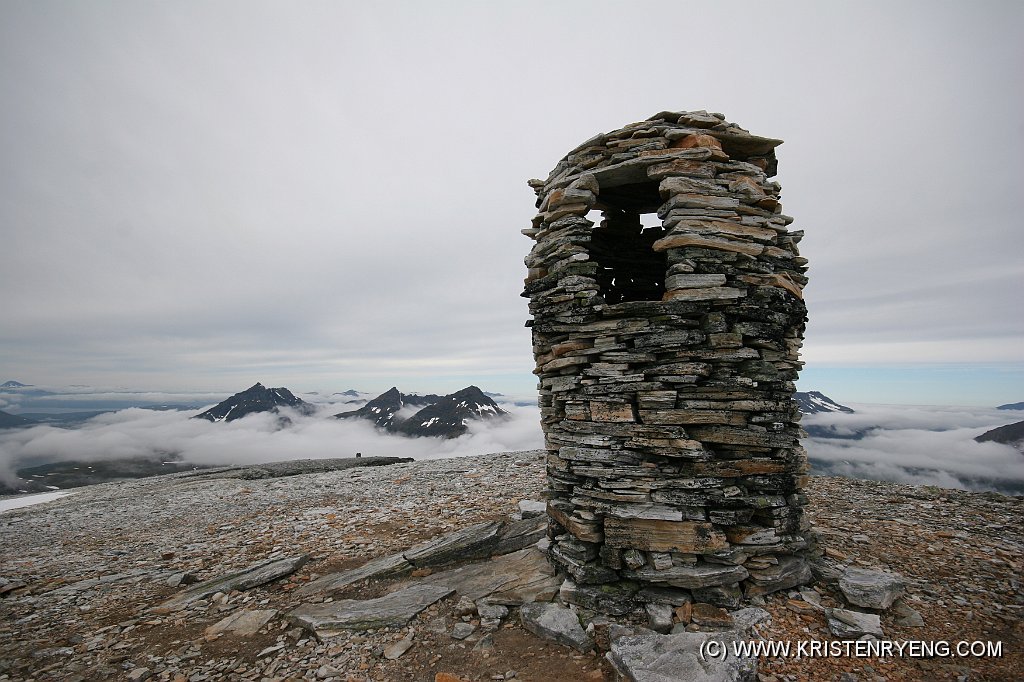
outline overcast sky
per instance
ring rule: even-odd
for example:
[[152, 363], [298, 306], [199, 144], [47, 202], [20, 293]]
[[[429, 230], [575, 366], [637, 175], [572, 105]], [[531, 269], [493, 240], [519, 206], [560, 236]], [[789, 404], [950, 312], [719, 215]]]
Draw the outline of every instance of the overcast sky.
[[5, 0], [0, 12], [0, 381], [234, 392], [259, 381], [296, 390], [453, 390], [472, 382], [487, 389], [528, 395], [534, 388], [525, 299], [520, 298], [534, 197], [525, 180], [546, 175], [560, 157], [581, 141], [666, 109], [719, 111], [751, 132], [787, 140], [778, 151], [784, 206], [807, 236], [800, 247], [812, 266], [803, 389], [822, 389], [840, 401], [987, 404], [1024, 400], [1024, 336], [1020, 166], [1024, 153], [1022, 90], [1024, 3], [1016, 2], [466, 2], [74, 2]]

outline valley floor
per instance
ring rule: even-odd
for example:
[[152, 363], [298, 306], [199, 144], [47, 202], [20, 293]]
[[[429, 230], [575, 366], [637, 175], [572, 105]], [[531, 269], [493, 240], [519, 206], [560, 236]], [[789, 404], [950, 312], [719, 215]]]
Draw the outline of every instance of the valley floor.
[[[466, 680], [500, 679], [582, 681], [613, 680], [611, 669], [600, 657], [534, 638], [510, 616], [493, 635], [493, 646], [483, 647], [451, 638], [455, 603], [451, 597], [422, 612], [405, 628], [344, 635], [320, 644], [278, 617], [252, 636], [206, 635], [207, 627], [242, 608], [288, 610], [302, 601], [292, 593], [314, 577], [401, 550], [423, 540], [485, 520], [508, 518], [521, 499], [539, 499], [545, 481], [542, 452], [531, 451], [435, 460], [253, 480], [220, 478], [201, 472], [87, 486], [55, 502], [0, 513], [0, 681], [135, 679], [188, 681], [289, 679], [432, 680], [441, 672]], [[881, 620], [888, 640], [1001, 641], [1000, 658], [762, 658], [759, 680], [1024, 680], [1024, 588], [1020, 585], [1024, 550], [1024, 498], [868, 481], [813, 477], [809, 487], [811, 513], [831, 562], [889, 569], [908, 578], [908, 603], [924, 617], [924, 627], [899, 627], [888, 613]], [[296, 574], [260, 587], [197, 602], [184, 610], [161, 616], [149, 610], [180, 590], [167, 582], [184, 571], [204, 580], [269, 559], [308, 553], [313, 557]], [[823, 616], [778, 593], [765, 600], [773, 621], [763, 633], [774, 641], [831, 640]], [[413, 648], [395, 661], [380, 656], [384, 647], [407, 634], [414, 630]], [[385, 584], [368, 584], [337, 596], [367, 598], [384, 593]], [[832, 589], [822, 586], [824, 605], [841, 605]]]

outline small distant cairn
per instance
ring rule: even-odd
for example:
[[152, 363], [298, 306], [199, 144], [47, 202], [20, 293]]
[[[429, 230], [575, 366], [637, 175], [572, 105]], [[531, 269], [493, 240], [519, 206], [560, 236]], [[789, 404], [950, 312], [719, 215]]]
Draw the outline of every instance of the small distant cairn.
[[781, 213], [774, 149], [782, 140], [754, 136], [717, 113], [666, 112], [588, 140], [561, 159], [546, 180], [530, 180], [540, 211], [525, 234], [536, 242], [526, 260], [528, 271], [524, 295], [528, 297], [547, 459], [550, 559], [570, 579], [561, 595], [568, 601], [614, 613], [649, 603], [707, 602], [732, 608], [748, 597], [809, 583], [809, 525], [804, 515], [807, 456], [800, 444], [799, 410], [793, 398], [806, 315], [802, 292], [807, 261], [796, 250], [803, 232], [787, 230], [793, 219]]

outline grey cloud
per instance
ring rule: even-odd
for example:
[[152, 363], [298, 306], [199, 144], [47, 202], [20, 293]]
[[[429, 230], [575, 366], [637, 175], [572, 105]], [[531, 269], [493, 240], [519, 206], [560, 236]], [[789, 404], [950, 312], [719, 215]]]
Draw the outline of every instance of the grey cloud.
[[855, 414], [822, 414], [805, 417], [805, 425], [834, 426], [837, 434], [846, 438], [809, 438], [804, 442], [815, 471], [837, 475], [975, 490], [992, 490], [1013, 494], [1024, 494], [1024, 454], [1009, 446], [996, 443], [977, 443], [972, 439], [993, 427], [1014, 421], [1014, 413], [992, 409], [859, 405]]
[[[1021, 98], [1011, 88], [1021, 56], [1016, 33], [1024, 11], [1014, 2], [973, 7], [922, 2], [701, 6], [702, 25], [720, 27], [673, 40], [618, 41], [616, 21], [630, 10], [619, 3], [458, 3], [446, 5], [258, 2], [84, 3], [44, 0], [0, 6], [0, 221], [9, 258], [1, 271], [0, 372], [32, 381], [230, 388], [242, 374], [300, 388], [346, 382], [353, 367], [401, 379], [405, 366], [439, 382], [459, 363], [521, 389], [533, 383], [525, 303], [519, 298], [533, 198], [524, 180], [545, 174], [565, 152], [591, 135], [668, 108], [710, 108], [759, 133], [787, 139], [779, 154], [786, 209], [807, 233], [802, 249], [810, 261], [808, 360], [876, 362], [893, 352], [909, 358], [930, 342], [943, 361], [971, 362], [992, 349], [1001, 361], [1021, 361], [1021, 318], [1014, 310], [1022, 239], [1015, 222], [1015, 169], [1023, 150]], [[645, 4], [644, 19], [660, 26], [686, 26], [696, 9], [685, 2]]]

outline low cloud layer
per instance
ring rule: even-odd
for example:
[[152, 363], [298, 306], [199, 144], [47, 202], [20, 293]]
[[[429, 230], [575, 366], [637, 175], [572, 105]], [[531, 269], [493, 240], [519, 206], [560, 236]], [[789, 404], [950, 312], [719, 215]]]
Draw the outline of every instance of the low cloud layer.
[[[322, 403], [314, 416], [288, 413], [293, 425], [282, 429], [275, 414], [255, 414], [228, 424], [189, 419], [195, 411], [128, 409], [100, 415], [73, 429], [43, 425], [0, 433], [0, 480], [14, 484], [16, 468], [64, 460], [105, 460], [132, 457], [178, 458], [196, 464], [247, 464], [293, 459], [351, 457], [358, 452], [366, 456], [405, 456], [420, 459], [476, 455], [494, 452], [540, 448], [544, 446], [537, 408], [502, 404], [511, 414], [506, 420], [471, 423], [469, 432], [457, 439], [411, 438], [388, 434], [361, 420], [334, 420], [329, 415], [355, 407], [342, 403]], [[1024, 495], [1024, 455], [1008, 445], [975, 442], [973, 438], [991, 428], [1018, 420], [1022, 413], [980, 408], [889, 406], [853, 404], [856, 414], [822, 414], [805, 417], [804, 427], [826, 427], [837, 437], [811, 437], [804, 441], [815, 473]]]
[[129, 409], [101, 415], [74, 429], [41, 426], [0, 433], [0, 481], [14, 483], [16, 468], [64, 460], [106, 460], [132, 457], [177, 458], [196, 464], [247, 464], [296, 459], [351, 457], [359, 452], [366, 456], [401, 456], [422, 459], [476, 455], [492, 452], [531, 449], [544, 447], [537, 408], [502, 405], [510, 414], [506, 420], [471, 423], [468, 433], [456, 439], [410, 438], [382, 433], [365, 420], [333, 420], [329, 415], [343, 410], [341, 405], [327, 405], [317, 415], [307, 416], [286, 412], [293, 424], [286, 428], [280, 428], [278, 416], [268, 413], [254, 414], [233, 422], [219, 423], [190, 419], [194, 412]]
[[821, 414], [804, 417], [804, 427], [827, 427], [837, 438], [810, 437], [805, 443], [815, 473], [975, 490], [991, 490], [1012, 494], [1024, 494], [1024, 454], [1009, 446], [996, 443], [976, 443], [973, 438], [992, 428], [1019, 420], [1022, 413], [982, 408], [855, 405], [856, 414]]

